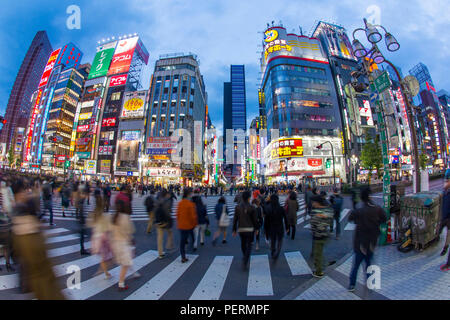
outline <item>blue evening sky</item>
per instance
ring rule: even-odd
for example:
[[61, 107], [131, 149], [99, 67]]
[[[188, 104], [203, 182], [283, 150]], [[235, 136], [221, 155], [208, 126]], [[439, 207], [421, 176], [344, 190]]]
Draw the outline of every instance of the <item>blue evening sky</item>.
[[[437, 90], [444, 89], [450, 92], [450, 32], [450, 0], [369, 1], [342, 0], [338, 1], [250, 0], [113, 0], [106, 1], [92, 0], [3, 0], [0, 15], [0, 114], [4, 114], [15, 77], [31, 40], [38, 30], [46, 30], [54, 50], [70, 41], [76, 44], [84, 53], [83, 63], [92, 63], [98, 39], [137, 32], [150, 53], [150, 60], [143, 73], [143, 87], [148, 88], [155, 61], [162, 54], [178, 52], [192, 52], [198, 55], [201, 63], [200, 69], [204, 77], [209, 99], [210, 114], [214, 124], [221, 130], [223, 119], [223, 82], [229, 81], [229, 64], [246, 64], [247, 124], [257, 115], [257, 89], [262, 33], [269, 21], [282, 22], [289, 32], [299, 33], [299, 25], [308, 36], [318, 19], [342, 25], [349, 31], [361, 26], [363, 17], [380, 21], [400, 42], [401, 50], [386, 55], [393, 63], [401, 67], [404, 74], [416, 63], [423, 62], [428, 66]], [[69, 30], [66, 26], [66, 8], [73, 3], [81, 8], [81, 30]], [[379, 10], [372, 10], [373, 5], [378, 6]]]

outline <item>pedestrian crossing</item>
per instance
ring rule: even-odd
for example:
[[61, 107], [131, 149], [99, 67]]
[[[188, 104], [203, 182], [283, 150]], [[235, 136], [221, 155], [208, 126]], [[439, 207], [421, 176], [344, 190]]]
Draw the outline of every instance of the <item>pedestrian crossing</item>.
[[[157, 300], [161, 299], [172, 290], [177, 290], [177, 284], [182, 277], [189, 279], [199, 278], [192, 290], [187, 292], [189, 300], [219, 300], [223, 294], [228, 282], [233, 282], [232, 270], [235, 263], [241, 266], [242, 261], [240, 252], [235, 256], [221, 255], [200, 259], [200, 255], [187, 254], [188, 262], [181, 264], [181, 256], [175, 254], [167, 257], [167, 265], [158, 264], [158, 252], [154, 250], [146, 250], [136, 256], [133, 260], [132, 271], [127, 273], [127, 282], [130, 286], [130, 290], [125, 292], [124, 300]], [[74, 235], [69, 244], [64, 241], [57, 241], [52, 239], [62, 239], [69, 230], [61, 228], [43, 230], [48, 242], [60, 246], [47, 251], [48, 256], [53, 259], [57, 258], [58, 263], [52, 267], [67, 299], [83, 300], [102, 297], [105, 291], [117, 286], [121, 267], [113, 264], [108, 272], [113, 276], [107, 279], [104, 275], [94, 272], [99, 269], [100, 258], [94, 255], [83, 257], [78, 254], [80, 247], [78, 243], [72, 244], [78, 237]], [[240, 272], [248, 274], [246, 289], [242, 294], [248, 297], [271, 297], [281, 290], [273, 277], [280, 270], [290, 273], [284, 276], [295, 277], [311, 277], [312, 270], [300, 251], [291, 251], [280, 255], [279, 261], [276, 265], [272, 265], [268, 254], [251, 254], [248, 271], [243, 271], [239, 268]], [[16, 293], [19, 286], [19, 277], [17, 272], [10, 274], [0, 273], [0, 294]], [[141, 279], [145, 280], [137, 287], [131, 287], [137, 282], [128, 282], [133, 277], [132, 273], [147, 267], [153, 270], [159, 268], [156, 274], [152, 273], [142, 272]], [[75, 269], [80, 271], [80, 282], [78, 286], [71, 277]], [[200, 266], [206, 266], [200, 277], [190, 276], [198, 273]], [[85, 247], [90, 249], [90, 243], [86, 242]]]

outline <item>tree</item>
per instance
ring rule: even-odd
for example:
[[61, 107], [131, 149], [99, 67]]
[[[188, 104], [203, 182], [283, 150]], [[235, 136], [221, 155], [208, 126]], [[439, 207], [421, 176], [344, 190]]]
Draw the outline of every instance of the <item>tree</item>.
[[376, 169], [379, 177], [380, 173], [380, 168], [382, 168], [383, 164], [382, 152], [378, 135], [375, 136], [375, 140], [369, 133], [366, 129], [365, 136], [365, 143], [362, 148], [361, 157], [361, 163], [364, 168], [369, 171], [369, 185], [371, 181], [372, 170]]
[[425, 151], [422, 147], [421, 153], [419, 157], [419, 162], [421, 170], [425, 170], [429, 162], [429, 158], [425, 152]]
[[9, 164], [9, 166], [11, 169], [14, 162], [15, 158], [14, 149], [13, 151], [13, 147], [11, 144], [11, 146], [8, 153], [8, 159], [7, 157]]

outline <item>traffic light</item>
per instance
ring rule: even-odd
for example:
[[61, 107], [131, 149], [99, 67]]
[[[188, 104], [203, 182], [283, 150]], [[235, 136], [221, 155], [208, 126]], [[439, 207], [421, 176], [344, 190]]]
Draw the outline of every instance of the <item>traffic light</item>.
[[64, 167], [66, 168], [66, 169], [70, 167], [70, 161], [67, 161], [66, 159]]
[[322, 150], [323, 145], [319, 145], [315, 147], [319, 150]]
[[1, 122], [4, 126], [7, 122], [7, 121], [3, 116], [0, 116], [0, 124]]
[[331, 167], [331, 159], [327, 158], [329, 159], [326, 159], [326, 167], [327, 169]]

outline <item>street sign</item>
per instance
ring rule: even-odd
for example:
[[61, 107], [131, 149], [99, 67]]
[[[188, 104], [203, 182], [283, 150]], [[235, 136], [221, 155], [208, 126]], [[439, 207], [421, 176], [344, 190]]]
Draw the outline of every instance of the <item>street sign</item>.
[[374, 92], [371, 92], [370, 95], [370, 101], [372, 104], [376, 104], [375, 103], [378, 99], [379, 96], [378, 93]]
[[381, 93], [387, 89], [391, 86], [391, 82], [387, 72], [385, 71], [373, 81], [376, 89], [379, 92], [377, 93]]

